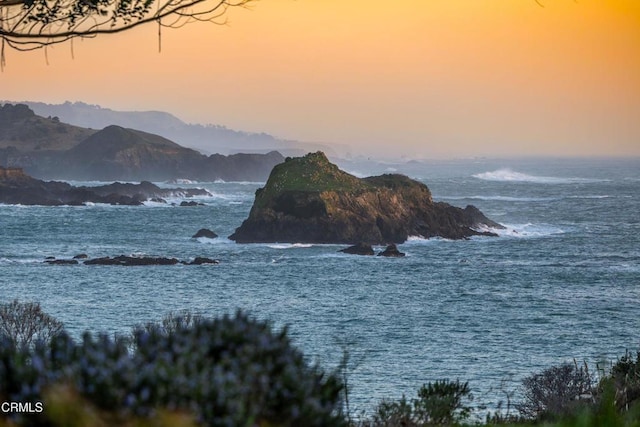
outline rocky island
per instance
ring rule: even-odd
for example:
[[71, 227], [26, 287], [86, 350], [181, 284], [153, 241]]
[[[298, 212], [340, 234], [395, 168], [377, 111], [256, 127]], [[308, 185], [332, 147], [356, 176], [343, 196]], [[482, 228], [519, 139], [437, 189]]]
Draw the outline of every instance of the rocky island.
[[162, 201], [162, 197], [190, 197], [211, 195], [207, 190], [195, 188], [175, 188], [169, 189], [161, 188], [149, 182], [144, 181], [138, 184], [116, 182], [112, 184], [93, 187], [76, 187], [64, 182], [50, 181], [43, 181], [25, 174], [21, 168], [8, 168], [0, 167], [0, 203], [8, 204], [39, 205], [55, 206], [60, 205], [81, 205], [89, 202], [119, 205], [141, 205], [143, 201], [149, 200]]
[[460, 239], [478, 235], [496, 235], [480, 229], [504, 227], [488, 218], [475, 207], [470, 205], [463, 209], [445, 203], [433, 201], [429, 188], [424, 184], [399, 174], [388, 174], [365, 178], [358, 178], [343, 171], [329, 161], [321, 151], [297, 158], [287, 158], [284, 162], [274, 167], [265, 186], [257, 190], [255, 200], [248, 218], [242, 224], [229, 238], [239, 243], [265, 242], [312, 243], [359, 243], [374, 244], [403, 243], [409, 236], [436, 237]]

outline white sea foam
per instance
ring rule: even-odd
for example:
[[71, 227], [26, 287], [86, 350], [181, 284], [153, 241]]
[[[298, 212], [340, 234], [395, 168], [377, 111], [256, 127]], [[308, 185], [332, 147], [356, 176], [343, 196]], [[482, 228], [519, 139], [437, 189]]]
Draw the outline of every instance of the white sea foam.
[[196, 239], [199, 243], [214, 245], [222, 245], [235, 244], [235, 241], [229, 239], [224, 237], [220, 237], [212, 238], [200, 237]]
[[438, 197], [438, 199], [459, 200], [472, 200], [493, 201], [516, 202], [546, 202], [557, 201], [565, 199], [606, 199], [614, 196], [606, 195], [574, 195], [558, 197], [518, 197], [494, 195], [471, 195], [467, 196], [444, 196]]
[[506, 182], [523, 182], [543, 184], [561, 184], [584, 183], [604, 182], [608, 180], [586, 178], [570, 177], [562, 177], [536, 176], [514, 171], [508, 168], [504, 168], [493, 171], [475, 174], [472, 176], [478, 179], [489, 181]]
[[509, 196], [489, 195], [485, 196], [481, 195], [473, 195], [469, 196], [456, 196], [448, 197], [444, 196], [439, 198], [453, 200], [474, 200], [495, 201], [518, 202], [544, 202], [551, 201], [560, 200], [560, 198], [552, 197], [515, 197]]
[[421, 245], [436, 242], [455, 242], [451, 239], [447, 239], [440, 237], [426, 238], [422, 236], [409, 236], [404, 244], [405, 245]]
[[566, 231], [556, 226], [548, 224], [539, 224], [528, 223], [524, 224], [502, 224], [506, 227], [504, 229], [500, 229], [484, 227], [479, 227], [477, 231], [489, 231], [495, 233], [499, 236], [506, 237], [522, 238], [541, 237], [560, 234], [564, 234]]
[[266, 245], [269, 247], [273, 249], [283, 249], [302, 248], [308, 248], [313, 246], [312, 244], [298, 243], [288, 243], [286, 244], [274, 244]]
[[196, 184], [199, 182], [197, 181], [184, 178], [176, 178], [178, 179], [173, 179], [165, 182], [168, 184], [176, 184], [183, 185]]

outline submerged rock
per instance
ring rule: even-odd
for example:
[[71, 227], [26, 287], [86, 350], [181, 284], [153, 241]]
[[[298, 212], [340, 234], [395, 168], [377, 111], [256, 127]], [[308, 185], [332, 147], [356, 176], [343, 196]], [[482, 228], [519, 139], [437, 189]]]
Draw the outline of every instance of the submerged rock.
[[175, 258], [155, 257], [145, 257], [131, 256], [119, 255], [121, 256], [109, 257], [104, 257], [92, 259], [84, 261], [84, 265], [108, 265], [131, 266], [167, 265], [174, 265], [179, 263], [179, 260]]
[[169, 265], [178, 265], [176, 264], [190, 265], [219, 264], [219, 260], [203, 257], [197, 257], [192, 261], [181, 261], [175, 258], [142, 256], [132, 256], [121, 255], [113, 257], [101, 257], [84, 261], [84, 265], [98, 265], [121, 266], [146, 266]]
[[179, 206], [183, 207], [202, 206], [206, 206], [202, 203], [201, 203], [193, 201], [182, 201]]
[[74, 265], [78, 264], [78, 261], [74, 259], [45, 259], [45, 263], [53, 265]]
[[410, 236], [433, 237], [437, 236], [452, 239], [462, 239], [476, 235], [496, 235], [488, 232], [478, 232], [477, 228], [503, 228], [500, 224], [490, 220], [475, 207], [469, 206], [463, 209], [432, 200], [431, 193], [426, 185], [400, 174], [389, 174], [361, 179], [342, 171], [328, 160], [321, 151], [298, 158], [288, 158], [285, 162], [274, 167], [264, 188], [258, 189], [249, 216], [229, 238], [239, 243], [263, 242], [304, 243], [351, 243], [366, 242], [372, 244], [402, 243]]

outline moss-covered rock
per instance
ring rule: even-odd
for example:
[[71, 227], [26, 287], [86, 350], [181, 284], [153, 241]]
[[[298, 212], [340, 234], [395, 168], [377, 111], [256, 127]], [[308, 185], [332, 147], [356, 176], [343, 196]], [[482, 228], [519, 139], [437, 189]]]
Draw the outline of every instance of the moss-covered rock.
[[285, 162], [275, 166], [264, 188], [257, 190], [255, 201], [248, 217], [230, 238], [240, 243], [261, 242], [355, 243], [362, 242], [370, 244], [402, 243], [411, 235], [429, 238], [437, 236], [455, 239], [490, 233], [477, 231], [478, 227], [502, 227], [487, 218], [476, 207], [457, 208], [444, 203], [435, 203], [427, 186], [403, 175], [389, 174], [361, 179], [342, 171], [328, 160], [321, 151], [298, 158], [288, 158]]

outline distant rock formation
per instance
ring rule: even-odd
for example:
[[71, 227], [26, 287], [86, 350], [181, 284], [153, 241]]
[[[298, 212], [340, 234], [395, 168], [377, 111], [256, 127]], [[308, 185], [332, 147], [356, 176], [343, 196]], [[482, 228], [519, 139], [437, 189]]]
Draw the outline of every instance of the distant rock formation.
[[92, 187], [76, 187], [67, 183], [52, 181], [48, 182], [36, 179], [26, 174], [19, 168], [6, 168], [0, 167], [0, 203], [9, 204], [36, 205], [81, 205], [88, 202], [121, 205], [140, 205], [143, 201], [166, 197], [190, 197], [211, 195], [207, 190], [195, 188], [191, 189], [178, 188], [172, 189], [160, 188], [149, 182], [143, 182], [139, 184], [123, 183], [115, 183], [107, 185]]
[[31, 176], [50, 179], [113, 181], [117, 180], [136, 181], [162, 181], [184, 179], [195, 181], [264, 181], [273, 167], [284, 160], [283, 156], [275, 151], [264, 154], [237, 154], [226, 156], [217, 154], [206, 156], [192, 149], [186, 148], [158, 135], [118, 126], [110, 125], [99, 131], [81, 128], [63, 123], [56, 117], [45, 118], [36, 115], [25, 105], [0, 105], [0, 165], [7, 167], [23, 167]]
[[191, 237], [194, 238], [200, 238], [202, 237], [212, 239], [219, 237], [216, 233], [208, 229], [204, 228], [203, 228], [199, 230]]
[[[83, 264], [88, 265], [117, 266], [161, 266], [182, 264], [183, 265], [215, 265], [220, 264], [218, 260], [205, 257], [197, 257], [190, 261], [181, 261], [176, 258], [144, 256], [136, 256], [121, 255], [112, 257], [108, 256], [85, 260]], [[44, 262], [53, 265], [76, 265], [80, 263], [76, 259], [57, 259], [54, 257], [47, 257]]]
[[339, 251], [347, 254], [360, 255], [374, 255], [375, 253], [371, 245], [366, 244], [362, 243], [358, 243], [347, 248], [339, 250]]
[[342, 171], [328, 160], [321, 151], [298, 158], [287, 158], [284, 163], [275, 166], [264, 188], [257, 190], [255, 200], [248, 218], [229, 238], [240, 243], [258, 242], [349, 243], [384, 244], [405, 242], [409, 236], [419, 236], [429, 238], [438, 236], [451, 239], [461, 239], [478, 235], [496, 235], [489, 232], [478, 231], [479, 227], [503, 228], [499, 224], [487, 218], [476, 207], [468, 206], [463, 209], [443, 203], [434, 202], [426, 185], [402, 175], [384, 175], [361, 179]]
[[174, 258], [139, 256], [131, 256], [119, 255], [121, 256], [96, 258], [84, 261], [84, 265], [107, 265], [130, 266], [168, 265], [174, 265], [179, 263], [179, 259]]
[[394, 244], [389, 244], [383, 251], [378, 254], [378, 256], [389, 257], [404, 257], [405, 253], [399, 251], [396, 245]]

